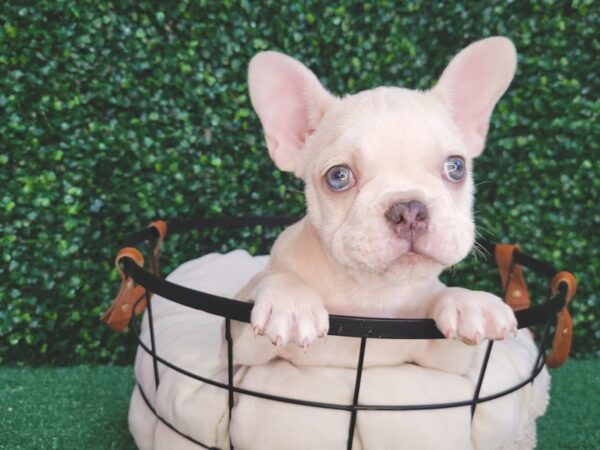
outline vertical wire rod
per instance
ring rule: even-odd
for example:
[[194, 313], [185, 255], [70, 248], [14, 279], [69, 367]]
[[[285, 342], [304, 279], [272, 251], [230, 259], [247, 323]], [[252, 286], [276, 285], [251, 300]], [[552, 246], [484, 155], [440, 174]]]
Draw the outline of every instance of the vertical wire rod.
[[[544, 355], [546, 348], [550, 325], [552, 321], [547, 321], [544, 327], [544, 330], [539, 344], [538, 353], [535, 364], [531, 372], [534, 373], [538, 367]], [[555, 333], [559, 331], [556, 329]], [[533, 382], [535, 380], [532, 380], [532, 384]]]
[[158, 388], [160, 382], [158, 370], [158, 362], [156, 356], [157, 353], [156, 348], [154, 331], [153, 316], [152, 310], [151, 295], [150, 291], [147, 288], [145, 291], [146, 297], [146, 301], [148, 313], [149, 327], [150, 334], [152, 355], [155, 384], [156, 388]]
[[[228, 392], [229, 422], [229, 426], [231, 425], [232, 411], [234, 401], [233, 380], [233, 342], [231, 332], [231, 321], [228, 317], [225, 322], [225, 337], [227, 341], [227, 348], [228, 370]], [[231, 441], [231, 433], [230, 436], [230, 449], [233, 450], [234, 449], [233, 445]]]
[[361, 381], [363, 368], [366, 343], [367, 337], [361, 337], [361, 340], [355, 382], [353, 399], [351, 415], [348, 434], [347, 450], [352, 450], [354, 432], [355, 428], [357, 412], [356, 407], [358, 403]]
[[[473, 402], [471, 405], [471, 421], [473, 420], [479, 396], [487, 368], [494, 340], [489, 340], [482, 363], [473, 397]], [[508, 290], [512, 277], [515, 265], [514, 254], [512, 255], [507, 275], [503, 289], [503, 300], [506, 304], [508, 294]]]
[[474, 394], [473, 401], [471, 405], [471, 422], [473, 419], [474, 415], [478, 400], [479, 400], [479, 396], [489, 360], [494, 341], [493, 340], [489, 340], [483, 360]]

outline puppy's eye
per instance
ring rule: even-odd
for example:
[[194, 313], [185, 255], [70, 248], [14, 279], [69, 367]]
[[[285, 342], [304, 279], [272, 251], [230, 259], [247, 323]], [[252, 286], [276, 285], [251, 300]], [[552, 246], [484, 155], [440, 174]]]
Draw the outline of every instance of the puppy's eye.
[[326, 182], [330, 189], [337, 192], [342, 191], [348, 189], [354, 185], [355, 181], [354, 175], [352, 171], [348, 166], [342, 165], [337, 165], [339, 166], [334, 166], [329, 169], [326, 174], [325, 177]]
[[459, 156], [451, 156], [446, 159], [444, 163], [443, 170], [443, 174], [446, 179], [451, 182], [456, 183], [460, 182], [463, 178], [466, 172], [465, 162], [463, 158]]

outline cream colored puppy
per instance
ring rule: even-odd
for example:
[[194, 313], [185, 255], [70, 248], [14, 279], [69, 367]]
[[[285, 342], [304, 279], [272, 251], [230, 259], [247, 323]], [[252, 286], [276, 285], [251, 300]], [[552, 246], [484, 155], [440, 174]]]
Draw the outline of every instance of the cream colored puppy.
[[[337, 99], [326, 91], [309, 69], [290, 57], [276, 52], [259, 53], [249, 63], [250, 98], [263, 126], [270, 156], [280, 169], [292, 172], [305, 182], [307, 217], [285, 230], [275, 242], [267, 268], [252, 278], [236, 298], [254, 302], [250, 325], [234, 325], [235, 362], [248, 368], [240, 386], [284, 396], [345, 404], [351, 403], [359, 340], [331, 336], [321, 340], [328, 332], [328, 314], [397, 318], [432, 318], [448, 340], [368, 340], [360, 403], [424, 404], [471, 398], [484, 350], [479, 343], [486, 339], [501, 340], [517, 330], [513, 312], [500, 298], [485, 292], [445, 286], [437, 275], [466, 257], [474, 244], [472, 160], [482, 152], [492, 110], [510, 83], [516, 68], [516, 52], [510, 40], [496, 36], [471, 44], [452, 59], [434, 89], [424, 92], [386, 86]], [[480, 405], [472, 423], [468, 408], [414, 413], [361, 413], [358, 418], [355, 448], [531, 448], [535, 441], [535, 418], [545, 409], [548, 382], [545, 371], [541, 383], [495, 402]], [[241, 395], [234, 409], [230, 432], [236, 448], [335, 448], [345, 446], [347, 417], [341, 412], [297, 407]], [[533, 366], [536, 354], [530, 334], [521, 331], [513, 344], [501, 343], [494, 352], [496, 373], [488, 375], [482, 391], [492, 394], [517, 383]]]
[[[482, 152], [492, 110], [512, 79], [516, 65], [516, 53], [510, 40], [496, 36], [475, 43], [456, 54], [433, 89], [425, 92], [384, 86], [338, 99], [326, 91], [309, 69], [290, 57], [273, 51], [255, 55], [249, 66], [249, 86], [252, 103], [262, 123], [270, 156], [280, 169], [293, 172], [305, 182], [307, 217], [284, 231], [274, 244], [268, 268], [251, 281], [237, 298], [254, 301], [251, 320], [254, 331], [280, 347], [255, 356], [265, 361], [292, 352], [299, 358], [304, 358], [285, 344], [293, 343], [305, 350], [316, 340], [328, 333], [328, 313], [377, 317], [433, 318], [444, 336], [478, 344], [482, 339], [502, 339], [517, 329], [513, 311], [499, 298], [488, 293], [444, 286], [437, 278], [442, 270], [463, 260], [474, 244], [472, 160]], [[401, 359], [411, 361], [422, 356], [422, 345], [409, 346]], [[318, 355], [307, 352], [311, 360]]]
[[[280, 169], [293, 172], [305, 181], [308, 215], [284, 231], [276, 242], [268, 262], [239, 252], [227, 255], [209, 255], [172, 273], [171, 281], [226, 297], [245, 285], [236, 298], [254, 302], [250, 325], [233, 322], [235, 386], [288, 397], [347, 405], [353, 401], [359, 338], [328, 336], [328, 314], [399, 318], [432, 318], [449, 340], [368, 340], [358, 404], [417, 405], [472, 399], [486, 345], [465, 345], [497, 338], [480, 394], [486, 396], [512, 387], [529, 375], [538, 354], [529, 332], [521, 329], [515, 338], [503, 339], [517, 328], [511, 308], [489, 293], [445, 286], [437, 279], [441, 271], [466, 257], [474, 243], [472, 160], [483, 151], [490, 114], [514, 75], [517, 55], [509, 40], [497, 37], [475, 42], [453, 58], [433, 90], [422, 92], [386, 86], [339, 99], [328, 93], [309, 69], [288, 56], [273, 52], [258, 53], [249, 66], [250, 97], [263, 126], [270, 155]], [[210, 446], [227, 449], [230, 437], [236, 449], [251, 450], [280, 449], [293, 450], [346, 448], [349, 412], [312, 408], [236, 394], [230, 422], [226, 392], [182, 376], [159, 363], [161, 383], [155, 395], [151, 356], [139, 351], [136, 363], [137, 379], [159, 414], [181, 431]], [[523, 449], [535, 446], [535, 419], [546, 410], [549, 379], [545, 369], [535, 381], [507, 396], [479, 405], [472, 420], [469, 407], [420, 411], [359, 411], [353, 437], [354, 449]], [[215, 334], [223, 320], [167, 302], [154, 297], [157, 353], [192, 371], [224, 382], [227, 378], [227, 346]], [[140, 448], [194, 448], [151, 415], [136, 387], [130, 412], [130, 427]], [[149, 341], [147, 319], [142, 326], [142, 339]]]

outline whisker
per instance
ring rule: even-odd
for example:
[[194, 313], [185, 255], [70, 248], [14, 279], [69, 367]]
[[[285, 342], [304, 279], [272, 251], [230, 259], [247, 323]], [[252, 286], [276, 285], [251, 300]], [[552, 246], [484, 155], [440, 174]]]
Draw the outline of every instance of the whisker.
[[468, 255], [468, 257], [473, 257], [476, 263], [483, 262], [487, 260], [489, 256], [491, 256], [489, 252], [482, 245], [477, 242], [475, 242]]
[[474, 248], [480, 255], [486, 259], [487, 259], [487, 257], [491, 256], [490, 252], [482, 245], [480, 243], [476, 242], [475, 243]]
[[293, 187], [288, 187], [285, 189], [293, 193], [300, 194], [304, 195], [304, 191], [299, 189], [297, 189]]
[[456, 273], [458, 270], [457, 265], [459, 264], [455, 264], [451, 266], [450, 266], [445, 269], [445, 272], [452, 274]]
[[[492, 236], [495, 234], [490, 230], [480, 225], [475, 225], [475, 231], [479, 233], [481, 231], [485, 232], [487, 235]], [[480, 235], [483, 237], [481, 234]]]

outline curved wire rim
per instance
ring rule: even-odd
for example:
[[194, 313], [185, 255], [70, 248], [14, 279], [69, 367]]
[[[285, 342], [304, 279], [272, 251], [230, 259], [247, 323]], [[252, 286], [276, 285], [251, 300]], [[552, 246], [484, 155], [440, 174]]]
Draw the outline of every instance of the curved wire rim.
[[[132, 259], [124, 258], [127, 272], [137, 284], [141, 285], [151, 292], [181, 305], [233, 320], [249, 323], [252, 304], [215, 295], [185, 287], [160, 278], [138, 265]], [[446, 337], [439, 331], [432, 319], [398, 319], [361, 317], [334, 315], [330, 315], [330, 328], [328, 334], [337, 336], [379, 338], [386, 339], [442, 339]], [[543, 323], [561, 310], [565, 303], [566, 288], [561, 284], [558, 294], [549, 298], [542, 304], [534, 306], [515, 312], [519, 329]]]
[[[123, 258], [125, 271], [136, 283], [141, 285], [151, 292], [182, 305], [233, 320], [249, 323], [252, 304], [199, 291], [176, 284], [159, 277], [137, 264], [131, 258]], [[445, 338], [432, 319], [399, 319], [360, 317], [336, 315], [330, 315], [329, 335], [392, 339], [441, 339]], [[230, 228], [261, 225], [266, 226], [283, 225], [291, 223], [296, 219], [278, 217], [268, 218], [218, 218], [168, 222], [169, 233], [176, 233], [195, 228], [217, 227]], [[566, 302], [566, 290], [562, 284], [557, 295], [549, 298], [542, 304], [515, 312], [519, 328], [524, 328], [545, 322], [560, 311]], [[529, 268], [549, 279], [557, 273], [550, 265], [517, 251], [514, 262]], [[132, 235], [125, 240], [124, 244], [130, 246], [156, 237], [156, 229], [148, 228]], [[481, 243], [492, 254], [495, 244]]]

